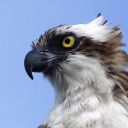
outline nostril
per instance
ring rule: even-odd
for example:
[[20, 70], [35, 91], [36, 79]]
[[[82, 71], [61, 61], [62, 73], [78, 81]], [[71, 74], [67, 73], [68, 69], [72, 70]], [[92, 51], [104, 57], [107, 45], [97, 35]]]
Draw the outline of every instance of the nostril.
[[46, 52], [42, 50], [38, 52], [42, 53], [40, 54], [44, 54]]
[[44, 51], [38, 51], [42, 54], [44, 54], [46, 52]]
[[40, 50], [39, 52], [42, 54], [44, 54], [48, 52], [48, 50]]

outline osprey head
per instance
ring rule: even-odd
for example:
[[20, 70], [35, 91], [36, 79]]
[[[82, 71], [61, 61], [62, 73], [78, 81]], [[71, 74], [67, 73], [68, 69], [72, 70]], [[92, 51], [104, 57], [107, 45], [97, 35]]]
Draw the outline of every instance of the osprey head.
[[121, 39], [122, 35], [119, 28], [117, 27], [112, 27], [104, 20], [103, 16], [99, 15], [96, 19], [91, 22], [87, 24], [69, 25], [61, 25], [50, 29], [42, 35], [40, 37], [32, 46], [33, 50], [31, 51], [26, 55], [24, 63], [26, 71], [30, 78], [33, 79], [33, 78], [32, 72], [42, 72], [47, 76], [52, 77], [56, 76], [57, 73], [61, 73], [61, 75], [68, 72], [73, 73], [72, 76], [76, 74], [80, 74], [79, 71], [82, 71], [86, 66], [86, 70], [96, 68], [92, 65], [100, 64], [109, 75], [109, 76], [113, 77], [112, 73], [119, 72], [123, 70], [124, 70], [124, 66], [126, 65], [126, 54], [122, 51], [120, 49], [122, 45]]

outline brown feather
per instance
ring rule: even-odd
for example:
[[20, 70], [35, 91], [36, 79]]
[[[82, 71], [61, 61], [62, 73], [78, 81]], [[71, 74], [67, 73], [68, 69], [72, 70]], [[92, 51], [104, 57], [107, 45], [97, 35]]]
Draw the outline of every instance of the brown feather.
[[92, 57], [96, 57], [101, 60], [102, 60], [103, 64], [104, 65], [105, 65], [108, 77], [114, 81], [115, 82], [115, 86], [113, 89], [113, 98], [124, 106], [128, 109], [128, 73], [126, 69], [126, 67], [128, 63], [128, 54], [124, 51], [122, 50], [122, 46], [124, 46], [124, 44], [122, 42], [122, 33], [117, 34], [113, 34], [115, 33], [120, 30], [119, 29], [118, 27], [114, 27], [112, 32], [112, 36], [109, 40], [105, 42], [93, 41], [93, 39], [83, 37], [82, 40], [82, 44], [80, 50], [80, 52], [86, 54], [84, 55]]

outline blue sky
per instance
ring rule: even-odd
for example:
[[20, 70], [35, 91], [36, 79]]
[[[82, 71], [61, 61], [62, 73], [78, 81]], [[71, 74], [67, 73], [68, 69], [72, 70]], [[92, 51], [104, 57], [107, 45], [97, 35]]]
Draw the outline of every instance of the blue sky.
[[[85, 23], [90, 21], [95, 18], [100, 11], [112, 25], [120, 25], [122, 31], [124, 35], [123, 41], [126, 43], [128, 42], [128, 18], [127, 14], [128, 10], [128, 0], [9, 0], [0, 0], [0, 73], [0, 128], [36, 128], [41, 122], [45, 120], [49, 111], [52, 107], [54, 100], [54, 92], [49, 82], [40, 74], [34, 74], [34, 79], [33, 81], [29, 78], [25, 72], [24, 67], [24, 56], [31, 48], [30, 46], [32, 41], [36, 40], [40, 35], [49, 28], [61, 24], [72, 24]], [[124, 49], [127, 50], [128, 46]]]

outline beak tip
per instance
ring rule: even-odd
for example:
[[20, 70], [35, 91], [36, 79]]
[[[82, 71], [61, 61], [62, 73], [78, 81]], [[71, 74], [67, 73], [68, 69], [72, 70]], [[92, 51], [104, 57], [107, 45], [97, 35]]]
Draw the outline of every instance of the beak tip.
[[28, 66], [25, 65], [25, 69], [28, 76], [33, 80], [32, 68]]
[[28, 76], [31, 78], [32, 81], [34, 79], [32, 74]]
[[33, 76], [32, 71], [26, 69], [26, 71], [29, 77], [33, 80]]

